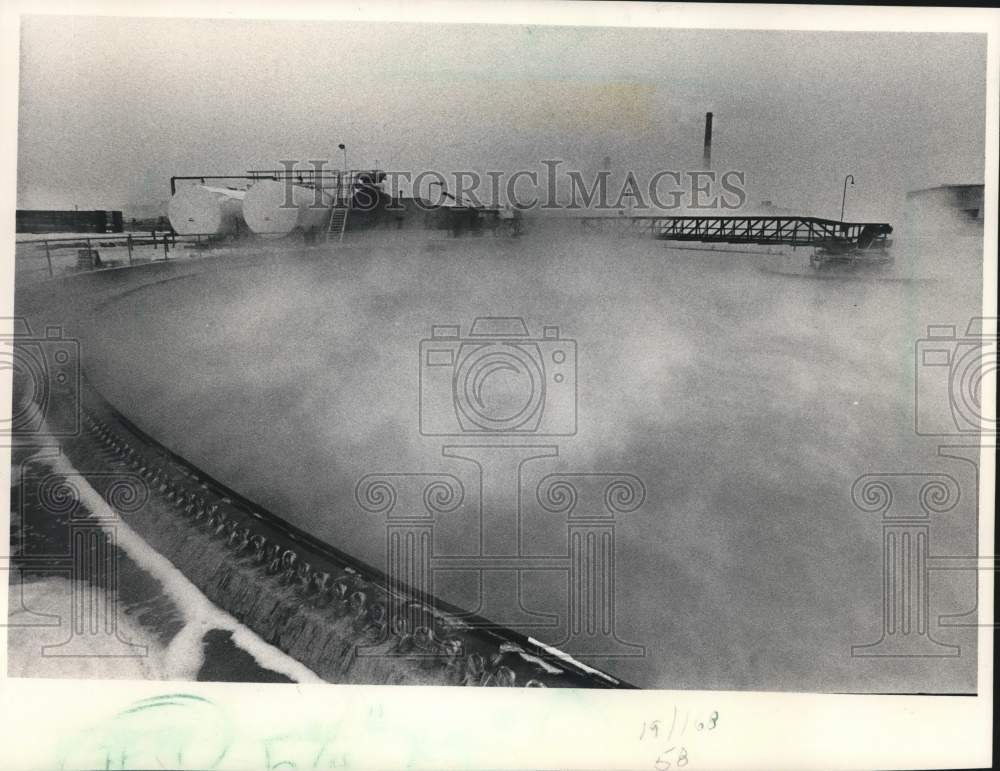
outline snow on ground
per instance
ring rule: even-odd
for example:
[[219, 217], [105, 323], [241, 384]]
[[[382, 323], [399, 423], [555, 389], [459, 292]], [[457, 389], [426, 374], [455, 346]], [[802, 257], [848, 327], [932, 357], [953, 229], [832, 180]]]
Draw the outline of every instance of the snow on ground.
[[[126, 556], [157, 581], [182, 614], [184, 625], [166, 646], [160, 644], [149, 631], [134, 623], [122, 612], [119, 603], [92, 595], [106, 590], [102, 587], [83, 584], [75, 594], [69, 580], [58, 578], [11, 584], [9, 652], [8, 675], [22, 677], [55, 677], [194, 680], [204, 662], [203, 637], [214, 629], [231, 633], [233, 643], [250, 655], [260, 667], [283, 675], [297, 682], [323, 682], [312, 671], [268, 643], [211, 602], [168, 560], [153, 549], [130, 527], [110, 510], [104, 500], [83, 478], [64, 456], [40, 460], [57, 474], [76, 479], [82, 504], [101, 524], [112, 522], [116, 543]], [[108, 656], [108, 640], [96, 634], [74, 635], [77, 656], [58, 656], [58, 649], [45, 650], [44, 646], [57, 645], [69, 639], [70, 604], [75, 600], [81, 608], [96, 608], [110, 602], [116, 607], [117, 637], [122, 640], [146, 647], [145, 656]], [[36, 622], [46, 615], [48, 625], [40, 626]], [[88, 643], [93, 649], [92, 657], [86, 650]]]
[[[48, 577], [38, 580], [11, 584], [10, 591], [8, 629], [8, 677], [23, 677], [102, 679], [165, 679], [169, 677], [164, 659], [164, 650], [150, 633], [135, 624], [120, 611], [115, 614], [119, 638], [146, 648], [146, 656], [138, 648], [135, 656], [109, 657], [103, 636], [76, 635], [76, 656], [59, 656], [57, 647], [70, 639], [69, 621], [74, 594], [70, 580], [57, 577]], [[87, 608], [101, 602], [95, 594], [105, 592], [102, 587], [84, 585], [76, 596]]]

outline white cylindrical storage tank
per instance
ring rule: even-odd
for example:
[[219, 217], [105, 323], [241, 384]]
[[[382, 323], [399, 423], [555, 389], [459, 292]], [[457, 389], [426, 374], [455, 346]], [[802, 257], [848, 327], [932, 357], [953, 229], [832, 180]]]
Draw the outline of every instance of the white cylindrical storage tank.
[[168, 207], [168, 217], [175, 232], [182, 235], [206, 234], [211, 235], [227, 235], [238, 231], [243, 223], [243, 215], [242, 210], [245, 191], [196, 185], [180, 187], [170, 200]]
[[256, 234], [271, 237], [280, 237], [296, 231], [306, 232], [327, 227], [329, 221], [332, 198], [321, 190], [318, 199], [316, 190], [281, 181], [264, 180], [256, 183], [248, 189], [243, 206], [244, 217], [249, 228]]

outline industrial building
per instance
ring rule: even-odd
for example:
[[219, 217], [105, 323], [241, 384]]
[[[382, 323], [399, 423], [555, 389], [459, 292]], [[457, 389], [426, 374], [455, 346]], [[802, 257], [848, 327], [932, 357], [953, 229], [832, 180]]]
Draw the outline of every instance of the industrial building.
[[984, 224], [984, 184], [949, 184], [907, 192], [907, 201], [908, 215], [917, 221], [934, 213], [952, 213], [956, 224]]
[[16, 232], [21, 233], [119, 233], [124, 231], [122, 211], [96, 210], [89, 211], [71, 210], [45, 210], [17, 209], [16, 214]]

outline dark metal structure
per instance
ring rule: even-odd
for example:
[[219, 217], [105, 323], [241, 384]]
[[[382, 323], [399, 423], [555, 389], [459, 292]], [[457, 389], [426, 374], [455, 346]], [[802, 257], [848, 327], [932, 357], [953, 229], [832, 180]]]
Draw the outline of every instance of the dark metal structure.
[[654, 237], [662, 240], [771, 245], [810, 246], [846, 245], [861, 249], [869, 249], [883, 244], [893, 229], [888, 223], [849, 223], [812, 217], [789, 216], [741, 217], [717, 216], [674, 216], [654, 218], [651, 227]]
[[935, 230], [941, 227], [941, 216], [935, 216], [936, 212], [950, 211], [957, 215], [957, 221], [982, 225], [984, 221], [984, 200], [985, 186], [981, 184], [952, 184], [911, 191], [906, 194], [907, 205], [911, 211], [907, 213], [917, 225], [924, 224], [920, 221], [926, 219]]
[[17, 209], [16, 214], [16, 232], [22, 233], [123, 233], [123, 216], [121, 210], [34, 210]]
[[834, 249], [885, 249], [889, 246], [888, 236], [894, 231], [889, 223], [849, 223], [813, 217], [787, 215], [753, 216], [606, 216], [583, 216], [575, 218], [587, 231], [642, 235], [647, 234], [661, 240], [712, 243], [806, 246], [823, 247]]

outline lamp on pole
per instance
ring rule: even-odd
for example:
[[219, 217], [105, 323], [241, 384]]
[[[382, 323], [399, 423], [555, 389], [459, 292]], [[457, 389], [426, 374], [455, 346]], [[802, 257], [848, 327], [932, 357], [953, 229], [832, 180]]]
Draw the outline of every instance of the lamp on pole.
[[347, 157], [346, 148], [345, 144], [341, 143], [337, 147], [343, 152], [344, 164], [344, 171], [347, 171]]
[[842, 201], [842, 206], [840, 220], [842, 223], [844, 220], [844, 216], [846, 200], [846, 191], [849, 180], [852, 187], [856, 183], [852, 174], [847, 174], [844, 180], [844, 183]]
[[428, 193], [431, 186], [435, 185], [440, 186], [441, 190], [442, 199], [448, 195], [445, 183], [441, 181], [433, 180], [428, 183]]

